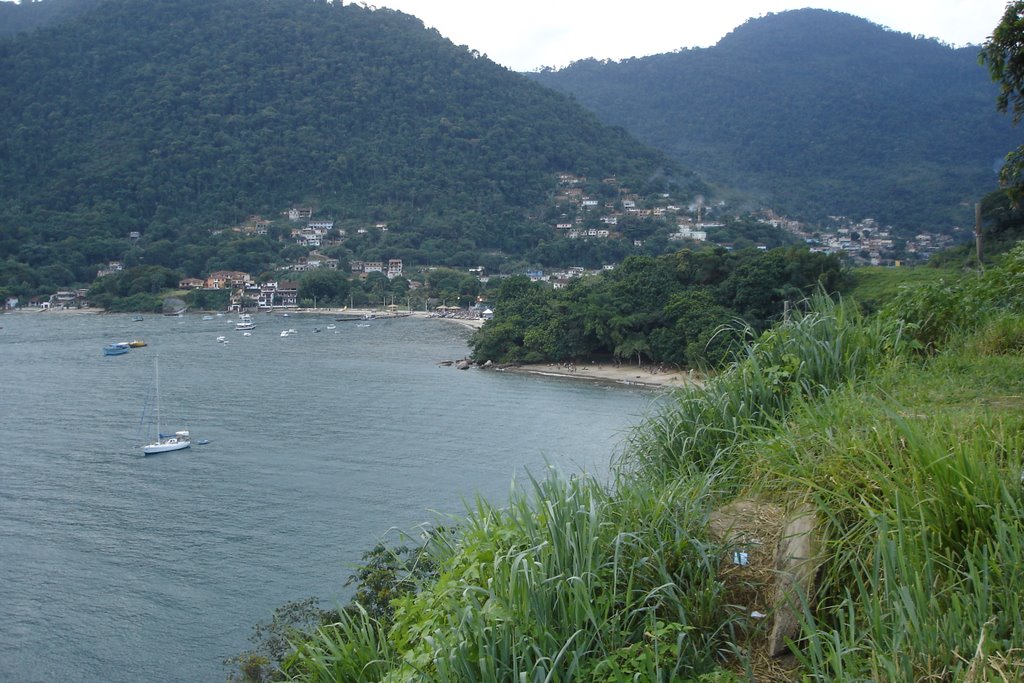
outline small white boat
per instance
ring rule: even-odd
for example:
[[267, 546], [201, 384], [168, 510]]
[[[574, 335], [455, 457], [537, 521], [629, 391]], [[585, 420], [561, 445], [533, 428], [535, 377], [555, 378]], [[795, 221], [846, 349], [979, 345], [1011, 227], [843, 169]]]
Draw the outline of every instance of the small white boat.
[[280, 333], [281, 338], [282, 337], [288, 337], [289, 335], [289, 331], [287, 330], [285, 330]]
[[252, 333], [248, 331], [244, 331], [246, 332], [243, 332], [243, 336], [247, 336], [245, 337], [251, 336]]
[[359, 323], [358, 322], [357, 327], [362, 328], [368, 327], [371, 325], [368, 323]]
[[336, 326], [335, 324], [328, 324], [325, 328], [329, 330], [333, 330], [337, 327]]
[[237, 321], [235, 326], [235, 330], [252, 330], [256, 327], [250, 315], [242, 313], [239, 317], [238, 321]]
[[226, 341], [227, 341], [225, 336], [221, 335], [216, 338], [216, 341], [220, 343], [226, 343]]

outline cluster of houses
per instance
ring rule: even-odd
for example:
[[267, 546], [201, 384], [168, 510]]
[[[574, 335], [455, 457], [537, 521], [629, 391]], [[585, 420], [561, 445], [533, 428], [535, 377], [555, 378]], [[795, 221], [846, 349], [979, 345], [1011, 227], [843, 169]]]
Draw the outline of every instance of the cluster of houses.
[[812, 229], [800, 222], [779, 216], [766, 209], [758, 220], [788, 232], [802, 239], [812, 252], [845, 254], [853, 263], [872, 265], [901, 265], [904, 257], [909, 259], [926, 260], [931, 254], [954, 245], [957, 241], [954, 236], [922, 232], [909, 239], [904, 240], [896, 239], [888, 226], [881, 226], [872, 217], [857, 222], [843, 216], [829, 216], [830, 226]]
[[[714, 242], [713, 231], [726, 225], [704, 218], [707, 209], [700, 198], [689, 206], [673, 205], [668, 194], [662, 195], [663, 206], [646, 206], [637, 195], [620, 186], [616, 178], [604, 178], [601, 184], [619, 189], [616, 201], [601, 201], [582, 190], [587, 179], [571, 173], [558, 175], [555, 202], [575, 207], [572, 217], [566, 212], [553, 226], [555, 233], [569, 239], [611, 239], [623, 237], [617, 228], [623, 217], [674, 221], [675, 229], [667, 238], [674, 241]], [[890, 228], [881, 226], [871, 218], [856, 222], [840, 216], [830, 217], [831, 226], [813, 228], [764, 209], [757, 218], [761, 222], [786, 231], [804, 240], [812, 251], [844, 254], [855, 263], [877, 265], [899, 265], [901, 258], [925, 259], [934, 252], [953, 245], [957, 239], [948, 235], [921, 233], [908, 240], [894, 239]], [[178, 284], [181, 289], [231, 289], [231, 308], [255, 305], [264, 310], [297, 306], [298, 282], [283, 279], [265, 283], [255, 283], [247, 272], [217, 271], [204, 278], [185, 278]], [[339, 261], [319, 253], [318, 248], [340, 244], [346, 237], [345, 229], [335, 226], [334, 220], [314, 219], [312, 207], [292, 207], [282, 214], [291, 222], [304, 224], [290, 229], [290, 237], [296, 243], [310, 249], [310, 253], [280, 268], [282, 272], [300, 273], [316, 269], [338, 269]], [[402, 259], [383, 261], [351, 261], [351, 272], [362, 279], [379, 272], [390, 279], [404, 276]], [[43, 308], [83, 308], [88, 306], [85, 289], [56, 291], [47, 301], [32, 303]], [[526, 273], [531, 279], [549, 281], [556, 288], [562, 288], [574, 279], [590, 273], [582, 268], [574, 267], [545, 276], [541, 271]], [[260, 236], [269, 234], [273, 222], [254, 214], [232, 231]], [[117, 260], [109, 262], [96, 273], [98, 278], [123, 271], [124, 265]], [[370, 227], [359, 227], [355, 232], [363, 235], [371, 230], [388, 231], [387, 223], [377, 223]], [[469, 270], [483, 282], [488, 282], [483, 268]], [[18, 300], [5, 300], [6, 308], [18, 307]], [[128, 236], [134, 242], [141, 236], [137, 231]], [[641, 247], [642, 241], [634, 240], [634, 244]]]
[[[556, 203], [573, 205], [579, 212], [570, 219], [565, 213], [554, 225], [555, 234], [571, 239], [605, 239], [623, 237], [616, 229], [621, 219], [625, 217], [647, 220], [676, 220], [676, 230], [668, 238], [675, 241], [688, 240], [702, 242], [708, 239], [707, 229], [724, 226], [720, 223], [706, 222], [700, 219], [704, 208], [702, 202], [686, 207], [669, 203], [669, 194], [661, 195], [666, 202], [664, 206], [643, 207], [639, 196], [619, 187], [620, 195], [618, 201], [601, 201], [584, 193], [580, 186], [587, 179], [570, 173], [563, 173], [558, 176], [558, 189], [555, 196]], [[601, 227], [583, 225], [595, 211], [601, 214], [597, 219]], [[604, 178], [602, 184], [616, 187], [620, 186], [616, 178]], [[642, 246], [642, 241], [634, 240], [635, 246]], [[689, 214], [694, 212], [698, 215], [696, 220]]]
[[[297, 281], [282, 280], [260, 283], [254, 282], [251, 274], [240, 271], [215, 271], [205, 278], [183, 278], [178, 284], [180, 290], [218, 290], [231, 289], [230, 310], [236, 310], [254, 305], [261, 310], [270, 310], [297, 306], [299, 285]], [[387, 263], [368, 261], [352, 261], [351, 271], [362, 277], [367, 277], [370, 273], [379, 272], [391, 279], [401, 276], [403, 272], [403, 259], [390, 259]], [[299, 264], [291, 267], [292, 272], [322, 267], [314, 255], [310, 255]], [[325, 267], [337, 269], [337, 260], [327, 259], [333, 263]]]
[[389, 259], [386, 264], [382, 261], [350, 261], [350, 270], [363, 278], [375, 272], [384, 274], [390, 280], [403, 276], [403, 263], [402, 259]]
[[[708, 220], [705, 215], [708, 209], [701, 197], [686, 207], [672, 204], [668, 194], [662, 194], [663, 205], [645, 207], [638, 196], [621, 187], [615, 178], [604, 178], [601, 184], [618, 188], [617, 201], [601, 201], [582, 190], [587, 178], [569, 173], [558, 175], [558, 186], [555, 196], [556, 203], [575, 207], [573, 214], [565, 213], [552, 225], [556, 234], [571, 239], [615, 239], [623, 236], [616, 228], [623, 217], [674, 221], [675, 229], [667, 238], [674, 241], [712, 242], [728, 248], [728, 244], [714, 241], [714, 230], [726, 227], [724, 223]], [[856, 222], [841, 216], [832, 216], [828, 225], [811, 228], [799, 222], [777, 215], [770, 210], [763, 210], [758, 220], [789, 232], [803, 239], [812, 251], [843, 254], [856, 264], [897, 265], [904, 259], [924, 260], [935, 252], [952, 246], [957, 240], [954, 236], [922, 232], [907, 240], [894, 238], [891, 228], [881, 226], [872, 218]], [[598, 214], [599, 228], [591, 218]], [[643, 241], [634, 240], [634, 245], [641, 246]]]
[[[87, 296], [88, 288], [60, 290], [49, 296], [46, 301], [36, 298], [29, 302], [29, 307], [43, 310], [87, 309], [90, 305]], [[4, 300], [3, 305], [4, 310], [16, 310], [23, 304], [18, 297], [9, 297]]]
[[179, 289], [188, 290], [204, 289], [209, 290], [230, 290], [229, 310], [237, 311], [254, 306], [260, 310], [269, 310], [285, 308], [295, 308], [298, 304], [298, 294], [299, 282], [280, 280], [261, 283], [254, 282], [250, 274], [242, 271], [216, 271], [204, 279], [194, 278], [185, 278], [178, 282]]

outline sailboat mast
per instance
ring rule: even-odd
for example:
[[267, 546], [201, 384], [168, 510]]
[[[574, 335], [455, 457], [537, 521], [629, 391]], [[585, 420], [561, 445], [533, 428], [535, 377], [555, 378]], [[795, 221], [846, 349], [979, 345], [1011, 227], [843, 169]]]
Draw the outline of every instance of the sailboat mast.
[[158, 442], [162, 437], [161, 432], [160, 400], [159, 373], [159, 357], [156, 355], [155, 362], [155, 378], [156, 400], [156, 412], [157, 438]]

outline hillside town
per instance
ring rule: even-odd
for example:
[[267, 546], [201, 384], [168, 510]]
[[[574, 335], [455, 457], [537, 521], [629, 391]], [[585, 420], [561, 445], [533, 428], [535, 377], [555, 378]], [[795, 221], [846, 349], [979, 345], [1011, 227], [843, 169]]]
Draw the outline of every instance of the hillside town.
[[[922, 232], [910, 238], [897, 238], [892, 227], [882, 225], [872, 218], [857, 220], [832, 215], [824, 225], [814, 225], [782, 216], [767, 208], [744, 216], [730, 215], [724, 202], [712, 204], [699, 197], [683, 205], [667, 193], [644, 197], [620, 185], [616, 178], [604, 178], [595, 186], [578, 174], [559, 173], [549, 208], [552, 234], [558, 240], [630, 240], [635, 248], [643, 248], [648, 239], [662, 238], [670, 245], [712, 245], [728, 250], [738, 248], [733, 237], [737, 225], [757, 225], [786, 233], [804, 244], [814, 253], [839, 254], [851, 265], [900, 266], [922, 263], [932, 254], [968, 237], [963, 228], [953, 228], [950, 234]], [[183, 294], [193, 290], [230, 291], [228, 310], [270, 310], [298, 308], [299, 281], [303, 274], [317, 269], [338, 270], [343, 262], [322, 252], [345, 245], [349, 237], [373, 234], [383, 237], [390, 231], [402, 230], [380, 221], [351, 227], [338, 225], [332, 218], [319, 216], [314, 208], [294, 206], [283, 211], [276, 221], [254, 213], [237, 226], [210, 231], [214, 235], [229, 233], [291, 242], [305, 250], [305, 254], [278, 266], [271, 276], [223, 269], [201, 277], [184, 277], [177, 285]], [[4, 302], [4, 308], [72, 309], [89, 307], [88, 288], [68, 288], [23, 303], [13, 296]], [[406, 277], [412, 290], [423, 286], [422, 278], [409, 275], [401, 258], [382, 260], [348, 260], [351, 278], [364, 280], [375, 272], [392, 279]], [[606, 264], [596, 270], [573, 265], [551, 270], [532, 268], [521, 272], [535, 282], [547, 282], [555, 289], [564, 288], [574, 279], [613, 269], [616, 264]], [[482, 265], [464, 269], [484, 286], [492, 279], [509, 274], [488, 273]], [[114, 260], [97, 271], [97, 279], [123, 271], [124, 263]], [[136, 230], [127, 235], [130, 243], [136, 243], [142, 235]], [[752, 247], [767, 251], [768, 244], [753, 242]], [[598, 188], [603, 200], [583, 187]], [[648, 238], [630, 237], [630, 232], [648, 234]]]

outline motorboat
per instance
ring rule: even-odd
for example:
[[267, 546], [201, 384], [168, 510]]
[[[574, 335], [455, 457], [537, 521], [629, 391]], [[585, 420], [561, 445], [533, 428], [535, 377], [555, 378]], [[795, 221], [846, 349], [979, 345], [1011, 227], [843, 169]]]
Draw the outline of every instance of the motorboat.
[[103, 350], [105, 355], [110, 356], [126, 354], [131, 348], [128, 342], [119, 342], [117, 343], [112, 343], [105, 346]]
[[240, 315], [238, 320], [235, 325], [235, 330], [252, 330], [255, 328], [255, 324], [249, 314], [244, 313]]

